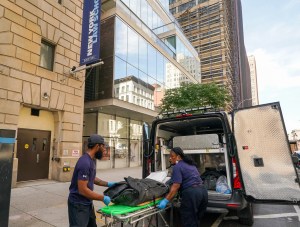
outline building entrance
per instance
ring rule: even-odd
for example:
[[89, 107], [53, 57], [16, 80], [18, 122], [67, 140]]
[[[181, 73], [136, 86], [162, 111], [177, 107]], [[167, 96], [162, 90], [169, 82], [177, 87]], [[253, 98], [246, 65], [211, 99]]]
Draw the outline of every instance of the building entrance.
[[17, 142], [17, 148], [18, 168], [17, 181], [24, 181], [42, 179], [48, 179], [49, 168], [50, 144], [51, 132], [49, 131], [36, 130], [26, 129], [18, 129]]

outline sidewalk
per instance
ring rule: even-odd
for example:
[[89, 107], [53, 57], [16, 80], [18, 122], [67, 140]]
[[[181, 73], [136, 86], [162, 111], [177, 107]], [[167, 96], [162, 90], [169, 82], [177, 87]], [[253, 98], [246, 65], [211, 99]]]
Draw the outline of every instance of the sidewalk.
[[[11, 227], [23, 227], [27, 226], [38, 227], [50, 227], [54, 226], [61, 227], [66, 227], [70, 224], [68, 222], [67, 199], [70, 182], [60, 182], [49, 180], [41, 180], [37, 181], [27, 182], [17, 184], [17, 188], [12, 189], [11, 194], [10, 208], [9, 225]], [[130, 176], [136, 178], [142, 178], [142, 167], [131, 167], [133, 168], [110, 169], [97, 171], [97, 176], [103, 180], [112, 181], [120, 181], [124, 180], [124, 177]], [[95, 209], [98, 209], [104, 205], [101, 201], [94, 201]], [[95, 186], [95, 191], [102, 193], [107, 188]], [[97, 222], [98, 226], [102, 226], [104, 223], [97, 215]]]

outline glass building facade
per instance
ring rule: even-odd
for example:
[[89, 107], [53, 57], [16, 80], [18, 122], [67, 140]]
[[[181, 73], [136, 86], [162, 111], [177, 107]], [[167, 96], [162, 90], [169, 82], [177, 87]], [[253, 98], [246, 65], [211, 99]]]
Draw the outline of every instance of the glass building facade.
[[191, 46], [175, 22], [173, 17], [168, 11], [168, 1], [124, 0], [108, 1], [102, 4], [101, 31], [101, 50], [100, 55], [105, 64], [86, 71], [85, 98], [84, 141], [92, 133], [97, 133], [104, 136], [109, 145], [109, 153], [101, 163], [101, 168], [115, 168], [141, 165], [141, 147], [142, 125], [143, 121], [151, 122], [157, 114], [156, 109], [166, 89], [177, 87], [182, 83], [197, 83], [201, 82], [200, 71], [200, 63], [197, 52]]

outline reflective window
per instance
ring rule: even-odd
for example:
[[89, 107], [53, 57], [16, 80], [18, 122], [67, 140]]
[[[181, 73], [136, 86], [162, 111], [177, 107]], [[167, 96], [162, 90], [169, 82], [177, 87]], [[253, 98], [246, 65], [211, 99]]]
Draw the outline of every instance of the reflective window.
[[133, 11], [136, 15], [138, 10], [137, 5], [138, 7], [137, 3], [139, 0], [130, 0], [130, 2], [129, 6], [132, 11]]
[[55, 46], [48, 42], [44, 40], [42, 40], [41, 44], [40, 61], [40, 66], [49, 70], [53, 71], [54, 57], [54, 52]]
[[157, 78], [158, 83], [161, 83], [162, 85], [164, 78], [164, 58], [162, 54], [158, 52], [157, 53], [157, 68], [156, 72]]
[[150, 45], [148, 45], [148, 74], [154, 77], [156, 77], [156, 50]]
[[127, 61], [131, 64], [136, 67], [138, 67], [138, 40], [139, 42], [138, 34], [129, 27], [128, 28], [128, 56]]
[[147, 22], [148, 28], [149, 26], [152, 30], [153, 26], [153, 12], [152, 7], [148, 4], [147, 3], [148, 9], [148, 13]]
[[117, 56], [123, 59], [123, 60], [127, 60], [127, 26], [118, 18], [116, 18], [116, 25], [115, 29], [116, 33], [115, 44], [115, 52], [116, 56]]
[[130, 5], [130, 0], [123, 0], [121, 1], [129, 7]]
[[148, 16], [147, 17], [148, 13], [148, 4], [146, 0], [142, 0], [140, 1], [141, 3], [141, 20], [146, 24], [147, 24], [147, 20]]
[[115, 57], [115, 64], [114, 62], [115, 66], [114, 69], [115, 79], [119, 79], [125, 77], [127, 75], [126, 70], [127, 72], [126, 67], [126, 61], [123, 60], [118, 57]]
[[141, 4], [140, 6], [141, 2], [140, 0], [136, 0], [137, 13], [136, 11], [136, 13], [138, 17], [141, 17]]
[[118, 138], [128, 138], [128, 129], [129, 125], [128, 123], [128, 119], [120, 117], [116, 117], [116, 125], [117, 129], [116, 133]]
[[[148, 75], [141, 71], [139, 71], [139, 79], [143, 82], [147, 83], [148, 81]], [[140, 89], [140, 87], [139, 85], [137, 89]]]
[[95, 124], [97, 116], [97, 114], [95, 113], [88, 113], [84, 115], [83, 128], [83, 136], [88, 136], [92, 134], [95, 134], [97, 131], [96, 124]]
[[147, 47], [147, 43], [144, 38], [140, 37], [139, 38], [139, 69], [143, 71], [144, 73], [148, 73], [148, 63], [147, 58], [148, 52]]
[[158, 18], [159, 18], [157, 14], [153, 11], [153, 29], [158, 27]]
[[107, 137], [112, 136], [116, 136], [117, 133], [115, 128], [111, 126], [112, 122], [114, 122], [114, 116], [102, 113], [98, 113], [98, 123], [97, 132], [101, 132], [101, 136]]
[[[181, 82], [189, 82], [190, 80], [185, 74], [181, 73], [179, 69], [165, 58], [162, 54], [143, 38], [136, 31], [121, 20], [116, 17], [116, 43], [116, 48], [114, 62], [114, 93], [116, 98], [153, 110], [155, 105], [159, 105], [166, 89], [177, 87], [179, 87]], [[194, 58], [185, 45], [178, 39], [174, 37], [170, 42], [177, 48], [177, 61], [195, 76], [198, 68], [200, 71], [200, 65], [197, 66], [196, 58]], [[141, 1], [141, 6], [143, 9], [143, 1]], [[147, 12], [149, 13], [149, 8], [147, 8]]]

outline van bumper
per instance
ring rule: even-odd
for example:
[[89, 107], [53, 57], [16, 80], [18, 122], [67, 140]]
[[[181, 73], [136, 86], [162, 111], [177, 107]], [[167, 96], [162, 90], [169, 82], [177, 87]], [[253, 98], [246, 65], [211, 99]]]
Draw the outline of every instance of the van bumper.
[[209, 199], [208, 202], [207, 210], [210, 211], [214, 212], [218, 212], [222, 213], [227, 210], [240, 210], [246, 207], [247, 206], [247, 202], [244, 198], [241, 192], [241, 191], [234, 190], [230, 199], [226, 200], [213, 200]]

